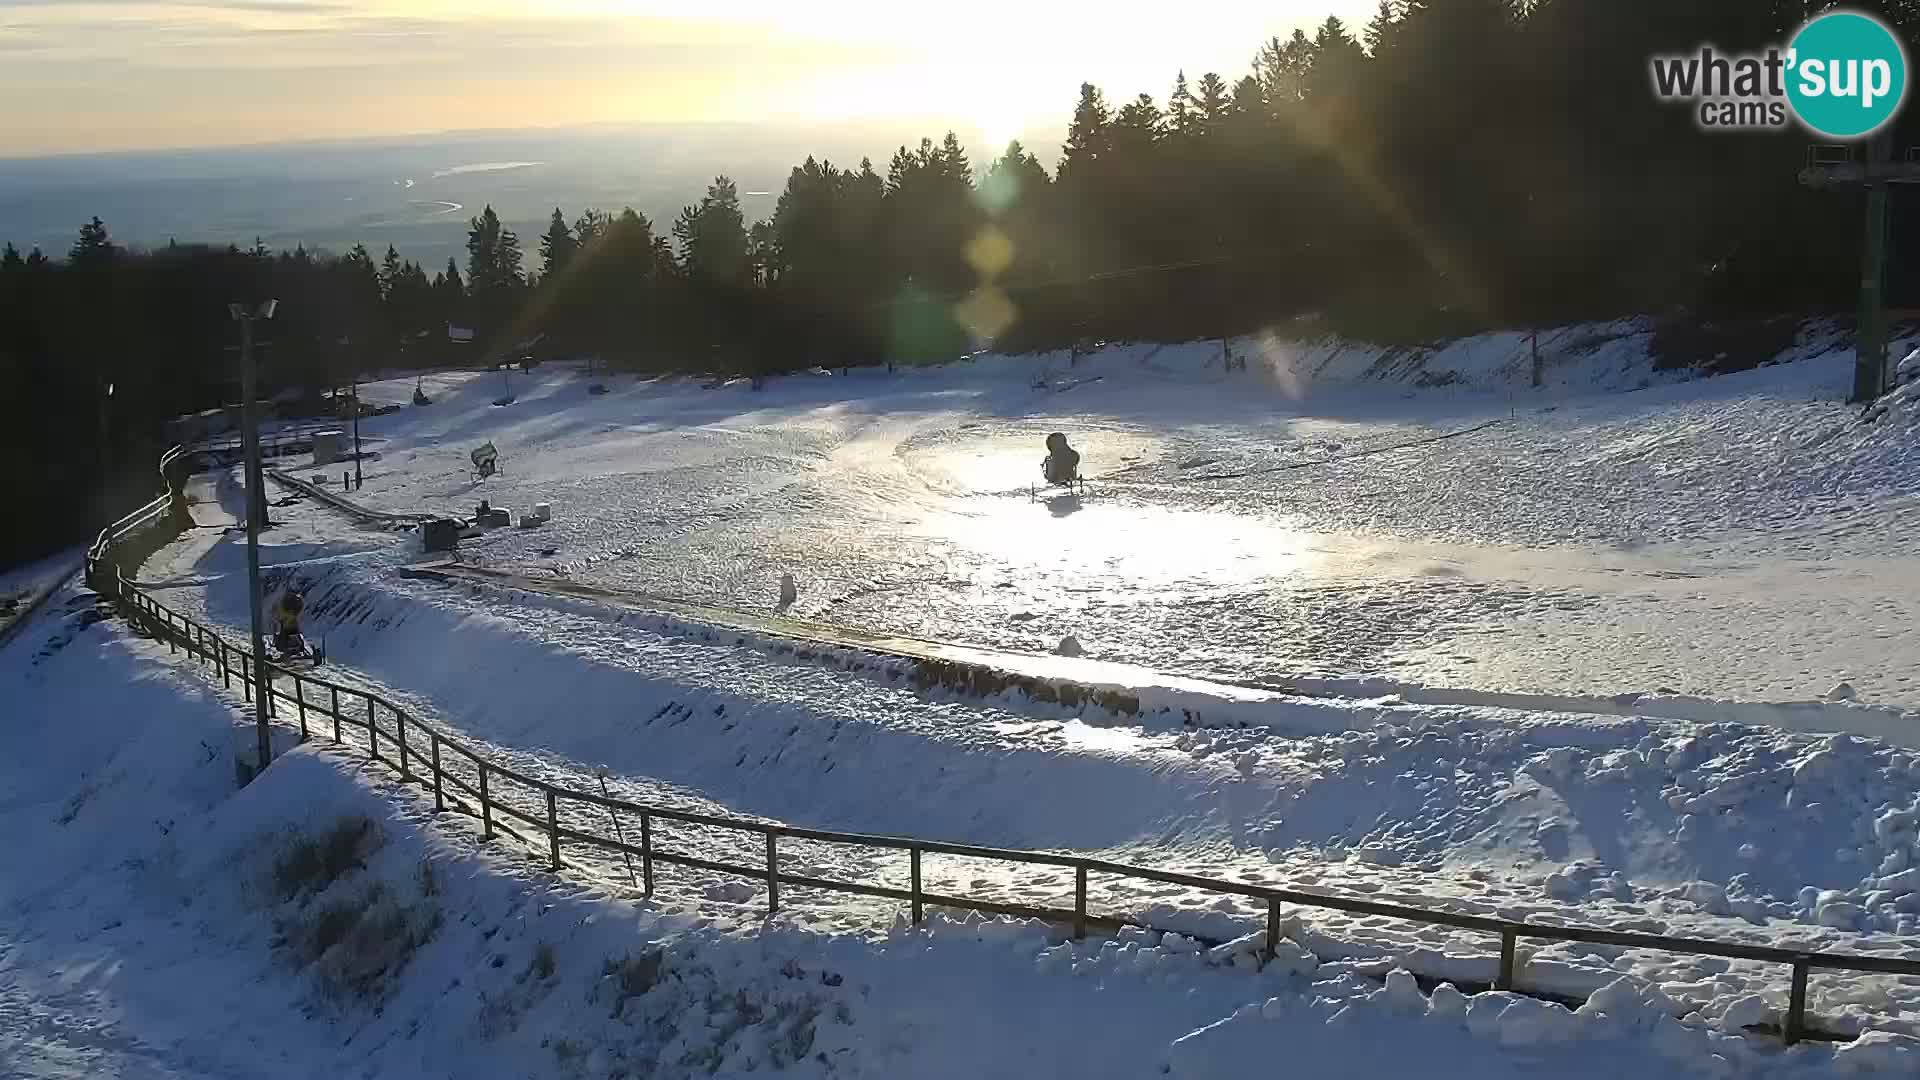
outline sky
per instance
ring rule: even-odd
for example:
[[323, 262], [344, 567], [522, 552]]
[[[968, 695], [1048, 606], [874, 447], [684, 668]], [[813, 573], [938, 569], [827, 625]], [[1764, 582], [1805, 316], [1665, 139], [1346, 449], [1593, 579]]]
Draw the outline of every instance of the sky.
[[1116, 102], [1145, 90], [1163, 102], [1177, 69], [1240, 78], [1262, 40], [1339, 15], [1357, 34], [1377, 0], [1216, 0], [1089, 5], [1068, 0], [970, 0], [934, 5], [904, 0], [735, 0], [705, 4], [621, 0], [0, 0], [0, 158], [115, 150], [198, 147], [477, 129], [748, 121], [824, 124], [910, 119], [957, 125], [997, 136], [1065, 126], [1081, 81], [1094, 81]]

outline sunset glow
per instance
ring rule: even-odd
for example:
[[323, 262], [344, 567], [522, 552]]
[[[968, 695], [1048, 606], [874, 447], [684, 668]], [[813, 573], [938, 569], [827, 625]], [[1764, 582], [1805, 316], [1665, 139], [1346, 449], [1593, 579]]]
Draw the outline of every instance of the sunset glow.
[[125, 148], [216, 145], [461, 129], [737, 121], [830, 123], [881, 119], [961, 125], [997, 141], [1037, 127], [1063, 127], [1079, 82], [1091, 79], [1120, 101], [1145, 90], [1163, 101], [1177, 69], [1240, 77], [1261, 41], [1337, 14], [1357, 28], [1370, 12], [1364, 1], [1332, 0], [1215, 3], [1173, 15], [1164, 5], [1116, 5], [1093, 16], [1077, 6], [982, 0], [936, 17], [905, 5], [849, 0], [801, 5], [744, 0], [715, 15], [713, 5], [612, 0], [563, 0], [539, 5], [497, 0], [201, 0], [192, 3], [106, 0], [9, 0], [0, 14], [0, 100], [36, 105], [0, 110], [0, 157]]

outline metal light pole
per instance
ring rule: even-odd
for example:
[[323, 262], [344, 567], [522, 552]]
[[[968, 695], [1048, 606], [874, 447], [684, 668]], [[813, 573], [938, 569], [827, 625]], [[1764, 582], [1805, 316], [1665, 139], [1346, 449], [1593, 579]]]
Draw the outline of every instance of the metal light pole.
[[357, 491], [363, 484], [361, 458], [360, 427], [360, 403], [358, 398], [357, 371], [353, 377], [352, 394], [354, 457], [354, 486]]
[[258, 763], [256, 771], [264, 770], [271, 758], [269, 707], [270, 692], [266, 669], [258, 539], [265, 508], [258, 425], [256, 372], [253, 360], [253, 326], [255, 319], [272, 319], [278, 302], [269, 299], [251, 312], [242, 304], [229, 304], [229, 313], [241, 327], [242, 407], [243, 443], [247, 505], [247, 571]]
[[1868, 403], [1885, 393], [1889, 384], [1887, 326], [1884, 292], [1890, 185], [1920, 183], [1920, 147], [1909, 149], [1905, 161], [1894, 161], [1891, 131], [1872, 136], [1857, 156], [1852, 145], [1809, 146], [1807, 166], [1800, 171], [1800, 183], [1816, 190], [1866, 188], [1866, 208], [1853, 386], [1849, 402]]
[[[1859, 315], [1856, 339], [1856, 364], [1851, 403], [1870, 403], [1885, 393], [1888, 384], [1886, 326], [1884, 303], [1885, 254], [1888, 226], [1888, 183], [1884, 178], [1877, 182], [1869, 175], [1868, 186]], [[1891, 161], [1891, 136], [1883, 135], [1871, 139], [1868, 150], [1868, 167], [1885, 166]]]

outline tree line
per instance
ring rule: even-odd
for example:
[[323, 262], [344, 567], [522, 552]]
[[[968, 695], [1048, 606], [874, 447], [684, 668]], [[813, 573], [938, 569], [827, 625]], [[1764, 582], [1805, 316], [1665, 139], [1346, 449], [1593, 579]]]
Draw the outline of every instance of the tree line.
[[[1790, 0], [1384, 0], [1363, 28], [1336, 19], [1262, 43], [1238, 77], [1173, 70], [1165, 86], [1123, 96], [1082, 85], [1054, 168], [1016, 141], [980, 161], [951, 133], [849, 165], [811, 158], [793, 167], [770, 217], [749, 223], [735, 182], [724, 175], [666, 224], [633, 210], [557, 209], [531, 252], [489, 206], [470, 221], [466, 264], [424, 269], [393, 249], [335, 254], [194, 243], [136, 252], [116, 244], [98, 218], [85, 224], [64, 258], [0, 247], [0, 399], [19, 403], [3, 438], [15, 463], [58, 456], [62, 469], [13, 470], [8, 484], [63, 525], [0, 541], [1, 564], [128, 503], [110, 477], [144, 497], [164, 418], [235, 399], [228, 302], [280, 299], [266, 366], [271, 387], [331, 388], [370, 368], [508, 359], [536, 337], [543, 352], [592, 353], [628, 370], [752, 371], [948, 358], [973, 348], [1046, 349], [1089, 339], [1165, 339], [1330, 329], [1381, 342], [1621, 314], [1683, 311], [1696, 320], [1850, 309], [1859, 277], [1861, 195], [1803, 190], [1794, 180], [1809, 141], [1801, 133], [1702, 134], [1688, 109], [1653, 99], [1647, 59], [1711, 42], [1726, 53], [1779, 43], [1819, 5]], [[1917, 247], [1904, 198], [1894, 200], [1894, 293], [1904, 293]], [[1909, 37], [1920, 19], [1914, 0], [1868, 3]], [[472, 329], [473, 342], [450, 341], [449, 326]]]

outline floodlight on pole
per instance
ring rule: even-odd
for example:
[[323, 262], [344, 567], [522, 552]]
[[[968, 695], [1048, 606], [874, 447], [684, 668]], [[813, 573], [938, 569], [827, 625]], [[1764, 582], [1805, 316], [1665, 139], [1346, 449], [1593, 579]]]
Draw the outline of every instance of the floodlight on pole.
[[258, 534], [264, 519], [265, 506], [257, 414], [257, 381], [253, 355], [253, 322], [273, 319], [278, 301], [269, 299], [250, 311], [245, 304], [233, 303], [228, 306], [230, 316], [241, 328], [242, 412], [246, 506], [247, 570], [257, 751], [257, 770], [264, 770], [271, 758], [270, 717], [271, 685], [267, 676], [259, 563]]

